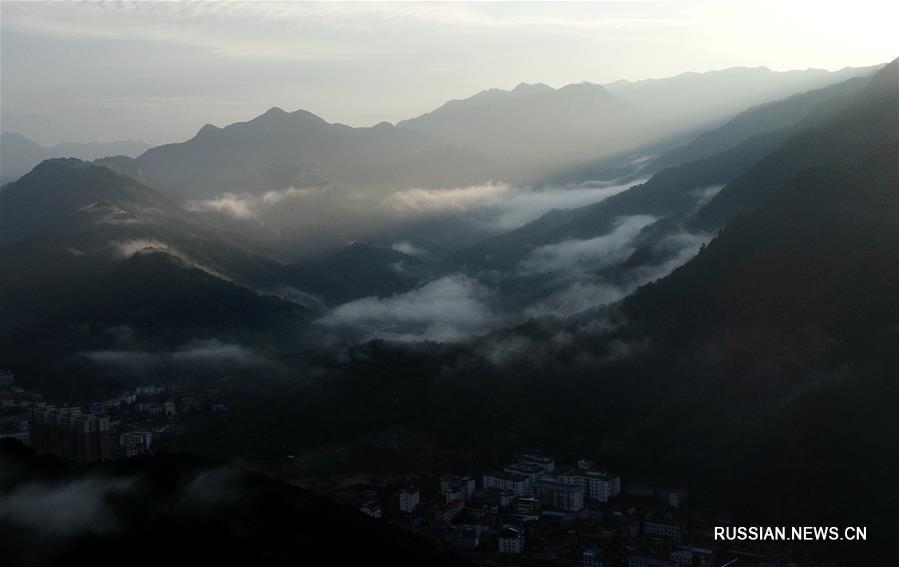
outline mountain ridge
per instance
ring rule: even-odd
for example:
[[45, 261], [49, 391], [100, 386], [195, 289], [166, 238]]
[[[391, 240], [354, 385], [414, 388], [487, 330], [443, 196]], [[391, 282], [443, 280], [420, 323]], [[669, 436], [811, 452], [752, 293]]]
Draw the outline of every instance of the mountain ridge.
[[124, 155], [128, 157], [135, 157], [150, 148], [150, 144], [137, 140], [122, 140], [107, 142], [63, 142], [48, 146], [41, 145], [21, 134], [14, 132], [3, 132], [0, 137], [0, 186], [19, 178], [45, 159], [70, 157], [88, 160], [92, 160], [112, 155]]

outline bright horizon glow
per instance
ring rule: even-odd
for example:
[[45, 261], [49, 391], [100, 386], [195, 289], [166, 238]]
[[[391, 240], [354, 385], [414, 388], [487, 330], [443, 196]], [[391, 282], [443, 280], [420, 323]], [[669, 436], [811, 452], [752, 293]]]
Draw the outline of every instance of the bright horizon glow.
[[663, 77], [743, 66], [765, 66], [778, 71], [812, 68], [832, 69], [885, 63], [899, 55], [899, 38], [894, 29], [899, 7], [895, 2], [811, 3], [672, 2], [564, 3], [310, 3], [268, 2], [75, 4], [3, 1], [0, 31], [2, 46], [2, 130], [19, 132], [43, 144], [73, 141], [140, 139], [155, 144], [188, 139], [205, 123], [223, 125], [249, 119], [276, 105], [287, 110], [306, 109], [329, 121], [364, 127], [383, 121], [394, 122], [433, 110], [448, 100], [468, 97], [480, 90], [540, 82], [556, 87], [583, 81], [598, 83]]

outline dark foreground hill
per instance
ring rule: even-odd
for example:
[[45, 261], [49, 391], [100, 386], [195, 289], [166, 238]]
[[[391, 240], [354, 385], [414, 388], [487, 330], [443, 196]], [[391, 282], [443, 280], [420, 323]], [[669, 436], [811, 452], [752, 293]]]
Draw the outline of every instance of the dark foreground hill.
[[82, 564], [85, 560], [98, 567], [108, 565], [348, 565], [371, 564], [410, 565], [456, 565], [453, 556], [423, 539], [299, 489], [257, 474], [193, 456], [160, 455], [80, 467], [49, 456], [40, 457], [16, 442], [4, 439], [0, 446], [0, 561], [6, 567], [29, 567]]
[[[291, 280], [284, 265], [242, 245], [229, 235], [205, 225], [160, 192], [105, 167], [72, 159], [44, 161], [28, 174], [0, 190], [3, 239], [0, 246], [0, 352], [4, 367], [19, 372], [27, 386], [63, 387], [75, 399], [90, 399], [101, 371], [91, 353], [113, 350], [138, 350], [150, 353], [200, 341], [273, 346], [307, 324], [311, 316], [309, 309], [265, 292]], [[121, 380], [121, 367], [112, 371]], [[124, 344], [116, 338], [130, 337]]]

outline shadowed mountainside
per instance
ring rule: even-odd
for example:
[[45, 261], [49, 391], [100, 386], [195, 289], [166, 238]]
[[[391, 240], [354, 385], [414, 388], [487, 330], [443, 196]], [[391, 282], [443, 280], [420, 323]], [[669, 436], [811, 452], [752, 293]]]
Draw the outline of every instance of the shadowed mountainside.
[[321, 497], [263, 476], [209, 460], [187, 455], [156, 455], [91, 466], [76, 466], [49, 456], [36, 456], [31, 450], [9, 440], [1, 440], [0, 453], [0, 552], [6, 564], [30, 567], [71, 565], [89, 558], [92, 565], [154, 565], [170, 563], [297, 565], [314, 561], [321, 564], [365, 563], [379, 556], [397, 565], [463, 565], [450, 551]]

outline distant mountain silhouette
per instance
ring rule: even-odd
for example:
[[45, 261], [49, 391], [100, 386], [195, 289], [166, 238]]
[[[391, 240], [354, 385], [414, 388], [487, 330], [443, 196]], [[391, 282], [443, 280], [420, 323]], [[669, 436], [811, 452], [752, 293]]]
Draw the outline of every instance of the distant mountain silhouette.
[[[862, 77], [750, 109], [719, 128], [702, 134], [684, 146], [670, 151], [651, 161], [649, 167], [659, 167], [672, 162], [676, 164], [657, 171], [648, 181], [595, 204], [575, 209], [554, 211], [515, 230], [485, 240], [457, 253], [450, 260], [450, 265], [481, 269], [507, 269], [519, 262], [535, 247], [574, 238], [585, 239], [607, 233], [616, 219], [626, 215], [649, 214], [662, 218], [685, 218], [694, 213], [701, 204], [697, 192], [710, 187], [745, 184], [741, 177], [755, 167], [759, 177], [766, 171], [782, 180], [780, 169], [755, 165], [800, 132], [813, 130], [828, 124], [849, 107], [855, 98], [872, 79]], [[700, 214], [700, 218], [709, 217], [708, 221], [694, 221], [692, 231], [714, 231], [737, 215], [752, 208], [748, 197], [744, 200], [736, 198], [730, 200], [730, 205], [709, 204]], [[721, 210], [713, 222], [710, 216], [717, 206]], [[673, 223], [670, 228], [678, 229], [679, 223]], [[715, 196], [713, 202], [726, 197]]]
[[418, 186], [447, 186], [482, 181], [489, 175], [485, 158], [472, 150], [452, 146], [431, 135], [398, 129], [385, 122], [369, 128], [354, 128], [340, 124], [332, 124], [307, 111], [286, 112], [278, 108], [273, 108], [250, 121], [232, 124], [223, 128], [206, 125], [189, 141], [152, 148], [132, 162], [121, 160], [106, 163], [157, 188], [172, 191], [183, 197], [207, 197], [227, 192], [259, 194], [272, 190], [333, 184], [347, 187], [388, 188]]
[[861, 91], [871, 78], [870, 74], [825, 87], [793, 95], [785, 99], [766, 103], [754, 106], [740, 113], [719, 128], [703, 132], [689, 143], [665, 152], [653, 159], [646, 165], [646, 169], [654, 171], [670, 166], [707, 157], [734, 147], [753, 136], [792, 127], [803, 127], [803, 123], [820, 120], [823, 114], [833, 115], [849, 103], [854, 95]]
[[146, 151], [151, 145], [133, 140], [109, 142], [93, 142], [81, 143], [65, 142], [48, 147], [40, 145], [20, 134], [3, 132], [0, 136], [0, 184], [4, 184], [22, 176], [43, 160], [58, 157], [68, 157], [91, 160], [103, 157], [120, 155], [134, 157]]
[[899, 65], [895, 60], [876, 73], [865, 87], [835, 119], [813, 128], [807, 128], [790, 139], [778, 151], [771, 153], [715, 196], [698, 214], [696, 225], [705, 228], [721, 226], [741, 211], [749, 210], [763, 201], [772, 190], [804, 169], [824, 165], [851, 164], [896, 139], [899, 120]]
[[625, 99], [613, 97], [601, 86], [582, 82], [555, 89], [542, 84], [532, 85], [522, 84], [509, 92], [496, 89], [479, 93], [467, 99], [452, 101], [429, 113], [397, 123], [399, 128], [433, 134], [456, 145], [473, 148], [487, 155], [496, 165], [495, 175], [504, 180], [525, 181], [570, 164], [635, 147], [656, 135], [655, 125]]
[[781, 72], [773, 71], [765, 67], [735, 67], [727, 69], [700, 73], [688, 72], [673, 77], [632, 81], [618, 81], [603, 85], [611, 94], [635, 106], [653, 114], [656, 119], [666, 122], [671, 130], [689, 129], [718, 123], [751, 106], [787, 97], [793, 94], [823, 87], [852, 78], [870, 74], [877, 67], [847, 68], [834, 72], [818, 69], [797, 70]]
[[734, 69], [633, 83], [619, 82], [604, 86], [587, 83], [574, 84], [555, 89], [543, 84], [522, 84], [511, 90], [491, 89], [462, 100], [451, 101], [430, 113], [398, 123], [396, 127], [383, 123], [364, 129], [329, 123], [304, 109], [289, 113], [276, 107], [253, 119], [221, 128], [208, 124], [187, 142], [154, 147], [134, 160], [116, 158], [102, 162], [147, 184], [189, 198], [209, 197], [227, 192], [256, 194], [293, 187], [328, 186], [382, 190], [411, 187], [452, 187], [493, 180], [530, 183], [597, 159], [639, 149], [672, 134], [724, 121], [750, 104], [758, 104], [867, 73], [871, 70], [847, 69], [833, 73], [815, 70], [778, 73], [763, 69]]

